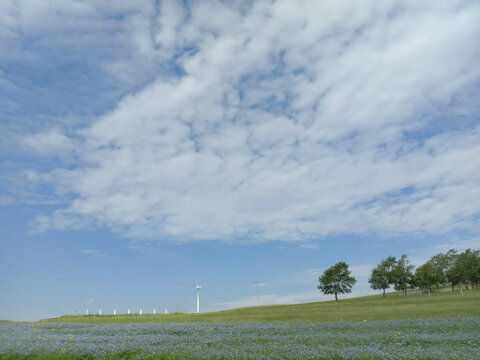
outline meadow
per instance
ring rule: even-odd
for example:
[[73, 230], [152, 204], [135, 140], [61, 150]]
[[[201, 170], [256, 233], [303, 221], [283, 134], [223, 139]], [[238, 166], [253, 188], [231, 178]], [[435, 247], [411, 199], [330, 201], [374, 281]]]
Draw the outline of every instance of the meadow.
[[342, 299], [337, 303], [333, 301], [329, 301], [290, 305], [279, 305], [241, 308], [223, 311], [194, 314], [181, 313], [163, 314], [146, 314], [114, 315], [63, 316], [59, 318], [49, 319], [44, 321], [51, 321], [103, 323], [156, 322], [231, 322], [246, 321], [250, 322], [269, 321], [302, 321], [307, 322], [330, 321], [364, 321], [415, 319], [425, 319], [480, 316], [480, 291], [463, 291], [463, 297], [458, 290], [452, 292], [448, 287], [429, 295], [425, 293], [410, 293], [405, 297], [397, 292], [387, 294], [386, 299], [378, 295], [347, 299]]
[[429, 296], [425, 294], [410, 295], [406, 297], [390, 294], [384, 299], [374, 296], [327, 302], [282, 306], [264, 306], [201, 314], [86, 316], [63, 317], [39, 322], [0, 324], [0, 359], [210, 359], [480, 359], [480, 291], [465, 291], [463, 297], [457, 292], [440, 291]]
[[372, 322], [326, 322], [322, 323], [288, 322], [178, 323], [81, 324], [77, 323], [44, 323], [0, 325], [0, 359], [68, 358], [75, 359], [235, 359], [480, 359], [480, 318], [461, 318], [455, 319], [376, 321]]

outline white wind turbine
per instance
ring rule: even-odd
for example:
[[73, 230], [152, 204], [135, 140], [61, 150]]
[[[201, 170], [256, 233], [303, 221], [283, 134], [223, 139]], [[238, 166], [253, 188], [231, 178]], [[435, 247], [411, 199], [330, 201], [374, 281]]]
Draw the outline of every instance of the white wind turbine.
[[200, 311], [200, 300], [199, 296], [200, 290], [202, 287], [203, 286], [198, 285], [198, 282], [196, 286], [197, 296], [197, 304], [196, 313], [199, 313]]

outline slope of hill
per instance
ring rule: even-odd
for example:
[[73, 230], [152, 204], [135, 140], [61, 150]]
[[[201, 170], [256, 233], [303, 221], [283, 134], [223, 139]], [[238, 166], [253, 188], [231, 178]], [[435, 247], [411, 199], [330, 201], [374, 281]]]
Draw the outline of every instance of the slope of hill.
[[457, 291], [452, 292], [445, 289], [441, 291], [432, 292], [431, 296], [418, 293], [404, 297], [397, 293], [388, 294], [386, 298], [377, 295], [348, 299], [343, 299], [338, 302], [330, 301], [290, 305], [282, 305], [250, 307], [214, 312], [195, 314], [179, 313], [151, 315], [153, 314], [113, 315], [64, 316], [57, 318], [42, 320], [43, 321], [108, 323], [151, 322], [203, 322], [270, 321], [305, 321], [309, 322], [330, 321], [363, 321], [407, 319], [418, 319], [468, 317], [480, 316], [480, 291], [476, 290], [464, 291], [463, 296]]

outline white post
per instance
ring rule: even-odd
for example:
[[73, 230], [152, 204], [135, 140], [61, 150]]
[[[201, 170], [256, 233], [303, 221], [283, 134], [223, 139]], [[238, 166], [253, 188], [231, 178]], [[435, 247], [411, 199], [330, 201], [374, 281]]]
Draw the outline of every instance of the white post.
[[114, 309], [113, 314], [114, 315], [116, 315], [116, 309]]
[[86, 311], [86, 315], [89, 315], [89, 312], [87, 308]]
[[165, 312], [165, 314], [168, 314], [168, 309], [166, 307]]
[[100, 308], [99, 313], [99, 315], [102, 315], [102, 312]]
[[142, 309], [140, 309], [139, 314], [142, 315]]
[[197, 306], [196, 313], [199, 313], [200, 311], [200, 306], [199, 293], [201, 286], [200, 287], [197, 283], [196, 287], [197, 293]]
[[197, 287], [197, 302], [196, 313], [199, 313], [200, 308], [199, 299], [199, 290]]
[[153, 314], [155, 315], [156, 314], [156, 310], [154, 308], [153, 310]]
[[130, 309], [128, 309], [127, 312], [128, 316], [130, 313]]

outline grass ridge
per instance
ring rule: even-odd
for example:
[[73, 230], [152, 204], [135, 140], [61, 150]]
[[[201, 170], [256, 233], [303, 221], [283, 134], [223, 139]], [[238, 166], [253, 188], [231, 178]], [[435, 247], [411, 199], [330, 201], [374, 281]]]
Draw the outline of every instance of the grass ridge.
[[157, 322], [231, 322], [248, 321], [256, 322], [267, 321], [300, 321], [313, 322], [336, 321], [364, 321], [443, 318], [472, 317], [480, 316], [480, 290], [463, 291], [463, 296], [457, 291], [443, 289], [430, 295], [421, 293], [411, 294], [403, 298], [400, 293], [391, 293], [384, 299], [380, 294], [340, 300], [337, 304], [335, 301], [328, 301], [288, 305], [274, 305], [246, 307], [242, 308], [197, 314], [183, 313], [160, 314], [100, 315], [69, 315], [56, 318], [41, 320], [47, 322], [102, 323], [134, 323]]

